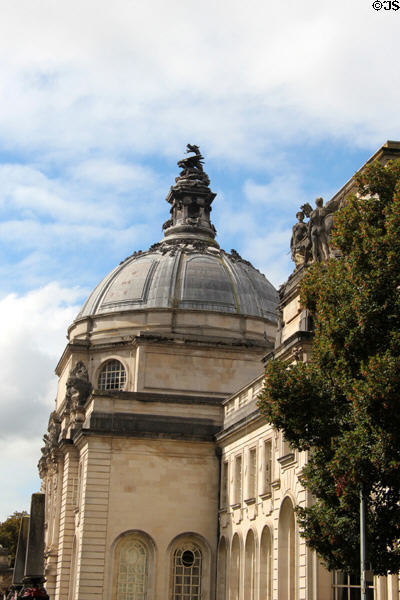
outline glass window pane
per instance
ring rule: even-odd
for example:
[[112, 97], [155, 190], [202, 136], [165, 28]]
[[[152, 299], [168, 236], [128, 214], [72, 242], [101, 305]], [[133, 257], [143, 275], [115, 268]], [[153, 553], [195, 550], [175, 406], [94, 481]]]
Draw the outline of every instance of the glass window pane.
[[196, 545], [189, 543], [185, 543], [182, 547], [177, 549], [174, 553], [173, 560], [173, 600], [201, 600], [201, 569], [202, 557], [200, 549]]
[[119, 390], [124, 389], [126, 382], [126, 371], [122, 363], [117, 360], [108, 360], [104, 365], [99, 375], [98, 382], [98, 388], [101, 390]]
[[148, 553], [146, 548], [140, 540], [136, 539], [130, 539], [122, 541], [118, 550], [117, 571], [117, 600], [146, 600], [147, 595], [146, 590], [148, 586]]

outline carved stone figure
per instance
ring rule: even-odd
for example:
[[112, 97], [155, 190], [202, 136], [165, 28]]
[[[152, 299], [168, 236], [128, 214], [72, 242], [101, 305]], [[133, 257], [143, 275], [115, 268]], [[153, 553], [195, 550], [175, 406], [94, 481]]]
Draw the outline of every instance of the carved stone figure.
[[315, 200], [316, 208], [311, 212], [308, 224], [308, 235], [311, 240], [313, 261], [324, 261], [329, 259], [330, 253], [328, 239], [328, 234], [325, 223], [325, 218], [329, 211], [323, 205], [323, 199], [320, 197]]
[[164, 222], [163, 226], [162, 224], [162, 229], [164, 230], [173, 225], [173, 220], [171, 218]]
[[204, 172], [202, 163], [204, 159], [200, 152], [199, 147], [196, 145], [187, 144], [186, 154], [192, 152], [196, 155], [184, 158], [177, 163], [182, 170], [180, 176], [176, 178], [176, 184], [183, 183], [187, 186], [191, 186], [201, 184], [208, 187], [210, 181], [206, 173]]
[[91, 391], [92, 387], [89, 381], [87, 368], [82, 361], [79, 361], [72, 370], [66, 384], [67, 393], [66, 394], [67, 408], [73, 409], [84, 405]]
[[43, 437], [44, 445], [41, 449], [42, 454], [38, 464], [39, 471], [42, 475], [48, 468], [55, 459], [55, 455], [54, 451], [58, 448], [58, 441], [61, 429], [61, 420], [56, 411], [53, 411], [50, 416], [48, 426], [48, 432]]
[[[303, 264], [307, 265], [311, 259], [315, 262], [325, 261], [336, 254], [330, 247], [330, 238], [333, 225], [333, 221], [334, 213], [342, 206], [344, 199], [343, 197], [333, 199], [327, 205], [323, 206], [323, 200], [321, 197], [316, 199], [316, 206], [314, 210], [308, 202], [303, 204], [300, 211], [296, 214], [298, 221], [292, 228], [292, 235], [290, 244], [292, 260], [296, 263], [296, 268]], [[304, 222], [304, 216], [309, 219], [307, 223]]]
[[57, 445], [61, 427], [60, 422], [60, 418], [56, 412], [57, 411], [53, 411], [50, 416], [48, 426], [48, 433], [43, 436], [43, 441], [45, 442], [45, 446], [41, 449], [44, 456], [48, 455]]
[[308, 262], [311, 246], [311, 242], [308, 236], [308, 229], [307, 224], [304, 223], [304, 219], [305, 215], [303, 211], [296, 212], [296, 216], [299, 221], [292, 227], [292, 235], [290, 243], [291, 252], [291, 256], [297, 267]]
[[242, 258], [238, 252], [234, 249], [231, 249], [231, 254], [232, 258], [233, 258], [237, 260], [242, 260]]

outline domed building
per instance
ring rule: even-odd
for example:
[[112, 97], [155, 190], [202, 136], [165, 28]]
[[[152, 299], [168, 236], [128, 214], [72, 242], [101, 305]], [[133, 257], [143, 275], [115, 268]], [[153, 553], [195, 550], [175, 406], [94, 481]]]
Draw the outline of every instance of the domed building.
[[181, 171], [167, 197], [171, 215], [164, 225], [164, 238], [145, 252], [136, 252], [118, 265], [92, 292], [68, 331], [68, 343], [57, 367], [59, 385], [55, 411], [51, 415], [40, 467], [46, 499], [46, 586], [51, 599], [66, 600], [142, 600], [176, 598], [188, 600], [215, 598], [220, 472], [220, 454], [215, 437], [223, 425], [225, 399], [247, 383], [262, 375], [262, 357], [275, 345], [277, 292], [263, 275], [235, 251], [224, 252], [215, 240], [216, 232], [209, 217], [214, 196], [197, 146], [190, 146], [190, 155], [178, 162]]
[[[360, 583], [346, 573], [329, 573], [299, 535], [294, 506], [309, 507], [313, 500], [299, 482], [308, 454], [292, 449], [285, 440], [260, 414], [256, 403], [263, 384], [263, 363], [273, 358], [308, 361], [312, 347], [312, 319], [299, 302], [299, 285], [308, 260], [318, 260], [318, 248], [301, 216], [293, 231], [291, 249], [296, 268], [278, 294], [266, 278], [233, 249], [229, 254], [219, 247], [210, 217], [214, 196], [197, 146], [188, 146], [188, 156], [177, 163], [181, 171], [167, 196], [171, 216], [164, 224], [164, 238], [145, 252], [135, 252], [107, 275], [90, 295], [68, 331], [68, 343], [56, 369], [59, 379], [56, 407], [50, 418], [39, 467], [45, 494], [45, 567], [46, 585], [51, 600], [339, 600], [360, 598]], [[368, 599], [398, 599], [400, 583], [398, 574], [368, 579]], [[323, 227], [328, 245], [332, 214], [354, 188], [353, 178], [325, 205]], [[386, 161], [400, 157], [400, 142], [387, 142], [370, 160]]]

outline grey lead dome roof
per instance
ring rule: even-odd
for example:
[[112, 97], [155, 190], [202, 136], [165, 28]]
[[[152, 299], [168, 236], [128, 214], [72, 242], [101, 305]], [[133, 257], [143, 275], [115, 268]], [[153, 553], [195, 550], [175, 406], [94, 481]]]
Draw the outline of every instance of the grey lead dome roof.
[[225, 312], [257, 317], [274, 321], [277, 302], [277, 292], [264, 276], [234, 250], [229, 254], [220, 249], [215, 239], [216, 231], [210, 220], [211, 205], [215, 197], [209, 186], [210, 181], [203, 169], [203, 159], [197, 146], [188, 144], [187, 153], [195, 154], [178, 161], [181, 172], [170, 189], [166, 199], [170, 206], [170, 218], [163, 224], [164, 238], [160, 243], [155, 244], [146, 252], [137, 252], [124, 261], [105, 277], [88, 298], [76, 320], [86, 317], [122, 311], [150, 309], [186, 309], [217, 312]]
[[179, 248], [174, 252], [163, 254], [159, 251], [150, 251], [128, 258], [103, 279], [87, 299], [77, 319], [114, 312], [147, 309], [189, 309], [218, 312], [227, 312], [270, 319], [274, 322], [277, 303], [277, 292], [264, 276], [247, 262], [213, 247], [208, 248], [200, 252], [187, 246]]

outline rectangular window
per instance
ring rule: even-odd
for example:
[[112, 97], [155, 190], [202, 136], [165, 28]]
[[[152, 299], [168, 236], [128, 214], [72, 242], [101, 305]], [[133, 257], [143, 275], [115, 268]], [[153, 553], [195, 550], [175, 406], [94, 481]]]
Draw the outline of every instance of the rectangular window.
[[234, 490], [235, 492], [234, 496], [234, 500], [235, 504], [240, 504], [242, 500], [242, 456], [240, 455], [235, 457], [235, 467]]
[[247, 496], [250, 500], [250, 498], [255, 498], [257, 491], [257, 481], [256, 460], [257, 462], [256, 448], [251, 448], [249, 452], [248, 476], [248, 485]]
[[222, 463], [221, 478], [221, 488], [220, 507], [223, 508], [227, 506], [228, 504], [228, 462], [226, 461]]
[[[360, 580], [359, 576], [349, 575], [339, 571], [334, 571], [332, 575], [333, 600], [359, 600], [361, 596]], [[374, 600], [375, 596], [374, 593], [373, 581], [371, 577], [367, 582], [368, 587], [367, 592], [367, 600]]]
[[73, 477], [72, 480], [72, 505], [74, 509], [78, 508], [79, 496], [79, 478], [77, 477]]
[[269, 440], [264, 443], [264, 479], [263, 494], [271, 494], [272, 472], [272, 440]]

